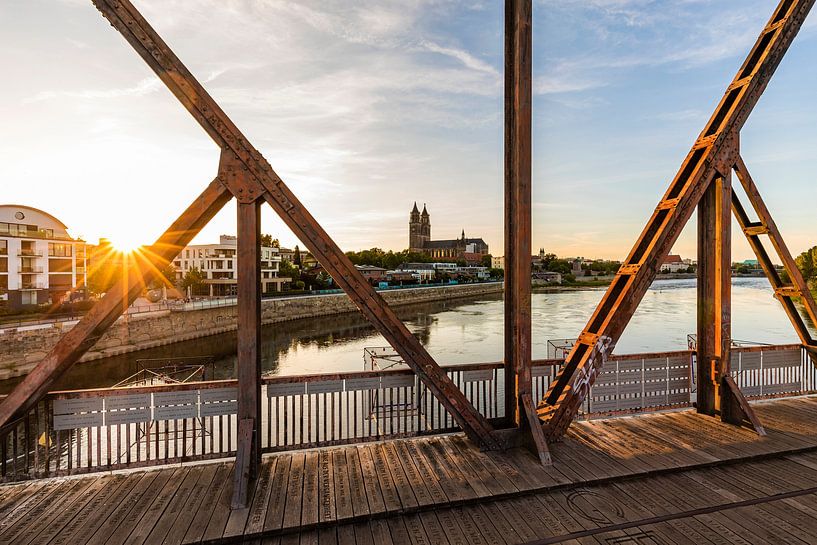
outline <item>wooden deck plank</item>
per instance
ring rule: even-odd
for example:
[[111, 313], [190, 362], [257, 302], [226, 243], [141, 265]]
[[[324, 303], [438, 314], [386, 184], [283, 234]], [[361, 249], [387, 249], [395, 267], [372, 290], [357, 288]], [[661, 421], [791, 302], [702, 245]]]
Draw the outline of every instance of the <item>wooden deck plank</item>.
[[335, 492], [331, 452], [326, 450], [321, 450], [318, 454], [318, 468], [319, 474], [318, 487], [319, 501], [318, 520], [321, 522], [332, 521], [336, 521], [335, 498]]
[[285, 512], [288, 509], [291, 501], [292, 509], [300, 509], [302, 504], [302, 499], [300, 496], [288, 497], [287, 493], [289, 480], [291, 474], [291, 465], [293, 462], [293, 455], [285, 455], [283, 456], [276, 456], [277, 460], [275, 465], [270, 484], [269, 497], [267, 504], [266, 513], [262, 525], [264, 531], [277, 530], [282, 529]]
[[332, 452], [332, 459], [334, 483], [336, 514], [338, 520], [351, 518], [354, 514], [351, 495], [351, 486], [345, 449], [334, 449]]
[[26, 517], [27, 513], [36, 508], [41, 502], [46, 501], [50, 498], [57, 497], [65, 491], [69, 491], [76, 483], [69, 480], [56, 480], [50, 482], [36, 490], [33, 494], [25, 495], [21, 495], [21, 499], [20, 503], [11, 505], [0, 521], [0, 539], [13, 527], [21, 523], [20, 521]]
[[45, 498], [29, 509], [12, 525], [0, 534], [0, 539], [7, 543], [29, 543], [43, 528], [41, 523], [55, 516], [62, 509], [67, 506], [92, 483], [77, 480], [68, 482], [68, 486], [62, 489], [60, 494]]
[[386, 511], [386, 502], [377, 475], [377, 471], [371, 456], [371, 452], [368, 448], [362, 447], [356, 447], [361, 466], [364, 482], [364, 487], [370, 512], [377, 513]]
[[415, 491], [404, 469], [397, 456], [396, 452], [390, 443], [377, 444], [376, 455], [386, 466], [395, 485], [399, 499], [403, 509], [415, 509], [419, 504]]
[[201, 541], [204, 535], [210, 519], [214, 511], [218, 505], [222, 490], [227, 478], [231, 472], [231, 465], [220, 463], [216, 466], [216, 471], [212, 480], [206, 491], [203, 493], [201, 501], [198, 505], [193, 506], [195, 513], [192, 520], [187, 529], [181, 543], [195, 543]]
[[345, 453], [350, 484], [350, 493], [354, 517], [362, 517], [370, 513], [366, 492], [362, 468], [357, 448], [348, 448], [343, 450]]
[[[252, 535], [264, 531], [264, 525], [269, 505], [273, 479], [278, 458], [274, 457], [268, 460], [263, 460], [259, 468], [258, 476], [254, 484], [254, 488], [249, 498], [249, 503], [246, 517], [239, 517], [235, 519], [231, 516], [225, 529], [225, 536], [248, 534]], [[240, 518], [245, 518], [245, 523], [241, 524]]]
[[198, 475], [191, 479], [191, 476], [200, 468], [191, 468], [187, 467], [177, 469], [155, 496], [144, 511], [142, 515], [130, 530], [129, 536], [123, 541], [128, 545], [139, 545], [145, 542], [154, 528], [159, 522], [176, 494], [182, 486], [191, 487]]
[[305, 479], [306, 457], [306, 453], [293, 453], [289, 472], [289, 476], [286, 489], [286, 497], [287, 499], [282, 524], [282, 528], [290, 528], [299, 526], [301, 523], [303, 508], [305, 488]]
[[144, 476], [141, 472], [128, 475], [121, 474], [113, 475], [108, 485], [98, 492], [83, 509], [79, 511], [61, 531], [49, 541], [39, 540], [42, 542], [56, 545], [62, 543], [81, 543], [87, 541], [96, 530], [107, 518], [119, 503], [139, 481]]
[[429, 541], [433, 545], [460, 545], [465, 538], [462, 536], [449, 536], [448, 530], [443, 527], [438, 518], [437, 513], [433, 512], [422, 512], [417, 516]]
[[367, 445], [360, 450], [366, 451], [369, 458], [372, 462], [372, 466], [380, 488], [384, 502], [384, 509], [388, 512], [396, 512], [402, 510], [402, 505], [397, 486], [389, 470], [383, 455], [377, 445]]
[[[21, 545], [46, 543], [58, 535], [62, 528], [70, 522], [93, 498], [99, 492], [112, 481], [112, 476], [107, 476], [90, 482], [80, 482], [65, 498], [58, 498], [53, 503], [49, 502], [49, 506], [32, 524], [27, 527], [23, 533], [10, 537], [10, 542]], [[3, 536], [2, 541], [8, 538]]]
[[195, 485], [180, 510], [178, 516], [162, 542], [163, 545], [179, 545], [183, 542], [185, 537], [199, 510], [203, 508], [206, 501], [207, 493], [222, 464], [207, 464], [204, 468]]
[[471, 470], [477, 473], [483, 479], [493, 495], [500, 494], [509, 494], [517, 492], [518, 490], [509, 477], [492, 463], [489, 457], [484, 455], [470, 443], [466, 441], [463, 437], [455, 436], [451, 438], [450, 443], [454, 448], [458, 449], [469, 465]]
[[172, 495], [163, 511], [155, 513], [155, 520], [144, 520], [140, 521], [140, 525], [146, 526], [153, 521], [153, 528], [142, 542], [155, 543], [162, 543], [170, 531], [176, 524], [177, 520], [183, 509], [185, 504], [205, 470], [206, 466], [193, 466], [187, 473], [179, 486]]
[[403, 442], [398, 441], [389, 443], [384, 445], [388, 454], [389, 463], [399, 465], [407, 480], [408, 484], [412, 491], [419, 507], [440, 503], [432, 495], [430, 491], [416, 466], [407, 452], [400, 448]]
[[301, 516], [301, 525], [309, 525], [317, 523], [319, 518], [319, 475], [318, 471], [319, 463], [318, 454], [315, 450], [305, 453], [305, 464]]
[[233, 475], [235, 468], [234, 464], [230, 463], [228, 471], [222, 484], [218, 498], [209, 518], [205, 522], [206, 526], [202, 536], [202, 541], [208, 541], [220, 539], [222, 537], [230, 515], [234, 480]]

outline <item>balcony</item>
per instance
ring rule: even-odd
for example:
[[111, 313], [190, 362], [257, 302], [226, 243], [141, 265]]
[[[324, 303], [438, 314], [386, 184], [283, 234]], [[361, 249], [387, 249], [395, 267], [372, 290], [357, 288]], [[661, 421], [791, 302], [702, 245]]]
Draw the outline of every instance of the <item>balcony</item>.
[[43, 253], [41, 250], [25, 248], [21, 248], [17, 253], [18, 256], [23, 257], [42, 257]]
[[43, 267], [39, 267], [23, 266], [22, 268], [21, 266], [18, 272], [21, 274], [41, 274], [44, 272]]
[[19, 285], [21, 290], [36, 290], [45, 289], [45, 284], [36, 282], [23, 282]]

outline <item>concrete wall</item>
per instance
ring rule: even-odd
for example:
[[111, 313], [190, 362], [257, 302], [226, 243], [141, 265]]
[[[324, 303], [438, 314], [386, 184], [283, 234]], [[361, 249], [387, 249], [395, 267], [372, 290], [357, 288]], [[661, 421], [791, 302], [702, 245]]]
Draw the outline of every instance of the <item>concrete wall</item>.
[[[87, 361], [231, 331], [237, 328], [236, 313], [237, 307], [233, 305], [199, 310], [166, 310], [121, 317], [79, 361]], [[57, 323], [0, 330], [0, 380], [27, 374], [50, 350], [64, 333], [77, 322]], [[262, 321], [266, 324], [313, 317], [355, 312], [356, 308], [345, 294], [272, 299], [262, 302]], [[380, 292], [386, 301], [394, 306], [447, 299], [465, 298], [502, 292], [502, 283], [492, 283], [395, 290]]]

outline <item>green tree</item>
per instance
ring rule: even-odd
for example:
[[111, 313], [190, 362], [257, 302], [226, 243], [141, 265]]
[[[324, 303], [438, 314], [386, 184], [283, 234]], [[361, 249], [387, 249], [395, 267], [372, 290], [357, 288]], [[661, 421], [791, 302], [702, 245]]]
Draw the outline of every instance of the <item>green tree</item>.
[[294, 254], [293, 261], [294, 265], [300, 269], [302, 265], [300, 250], [298, 245], [296, 245], [294, 249]]
[[159, 269], [159, 275], [150, 282], [148, 286], [149, 289], [159, 289], [164, 286], [171, 287], [176, 285], [176, 270], [172, 263], [168, 263], [165, 267]]
[[813, 280], [817, 274], [817, 246], [805, 251], [795, 258], [795, 262], [798, 268], [806, 280]]
[[206, 274], [194, 266], [184, 276], [180, 284], [183, 289], [186, 290], [190, 287], [190, 292], [194, 295], [203, 295], [205, 287]]
[[491, 268], [492, 266], [492, 256], [491, 254], [487, 254], [481, 257], [480, 265], [484, 267]]
[[279, 266], [279, 270], [278, 272], [280, 277], [285, 277], [290, 278], [294, 281], [300, 280], [300, 270], [295, 266], [291, 263], [287, 261], [282, 261]]

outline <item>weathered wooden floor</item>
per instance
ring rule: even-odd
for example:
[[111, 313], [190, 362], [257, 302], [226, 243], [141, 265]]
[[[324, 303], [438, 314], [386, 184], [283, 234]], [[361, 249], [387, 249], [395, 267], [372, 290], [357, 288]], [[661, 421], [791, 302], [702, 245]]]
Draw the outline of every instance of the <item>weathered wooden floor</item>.
[[232, 463], [217, 463], [39, 481], [0, 486], [0, 543], [28, 544], [65, 543], [228, 543], [391, 543], [520, 543], [539, 540], [543, 543], [817, 543], [817, 397], [779, 400], [755, 405], [769, 435], [764, 438], [688, 411], [573, 424], [568, 439], [553, 446], [554, 466], [543, 469], [526, 450], [482, 454], [460, 435], [278, 454], [267, 457], [249, 509], [230, 511]]

